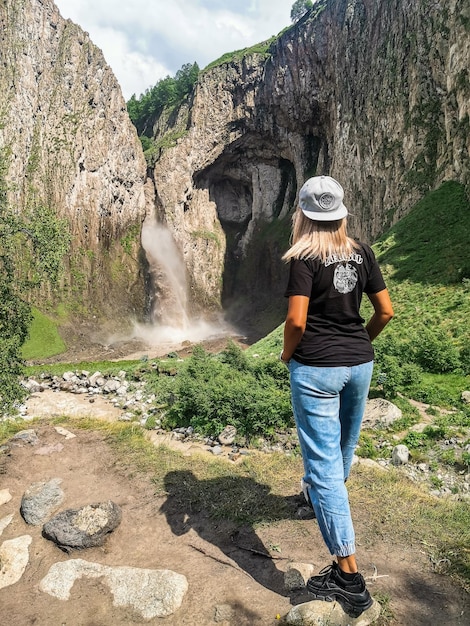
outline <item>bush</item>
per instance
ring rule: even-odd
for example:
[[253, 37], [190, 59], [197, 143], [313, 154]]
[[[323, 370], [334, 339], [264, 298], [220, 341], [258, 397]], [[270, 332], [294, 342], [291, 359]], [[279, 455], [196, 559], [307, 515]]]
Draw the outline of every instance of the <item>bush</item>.
[[441, 329], [433, 330], [426, 328], [417, 331], [415, 343], [415, 361], [425, 370], [432, 373], [441, 373], [450, 372], [456, 369], [460, 363], [458, 350], [452, 342], [450, 337]]
[[460, 367], [462, 368], [464, 375], [470, 375], [470, 344], [467, 343], [461, 348], [459, 357], [460, 363]]
[[[270, 437], [277, 431], [293, 426], [293, 422], [289, 396], [287, 371], [281, 363], [270, 363], [250, 365], [242, 351], [232, 343], [218, 358], [207, 354], [202, 347], [196, 347], [193, 354], [177, 377], [174, 394], [175, 398], [166, 416], [166, 425], [170, 427], [192, 426], [197, 432], [208, 435], [216, 436], [229, 424], [236, 427], [239, 435], [251, 440], [256, 437]], [[277, 367], [276, 378], [270, 374]]]

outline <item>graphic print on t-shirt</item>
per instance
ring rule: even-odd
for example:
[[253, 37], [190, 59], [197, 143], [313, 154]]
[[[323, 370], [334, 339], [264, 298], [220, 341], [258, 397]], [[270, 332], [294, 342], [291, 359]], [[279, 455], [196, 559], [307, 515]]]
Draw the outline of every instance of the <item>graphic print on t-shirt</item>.
[[339, 264], [335, 269], [333, 283], [335, 288], [339, 293], [346, 294], [352, 291], [356, 285], [358, 280], [358, 274], [357, 269], [347, 262], [346, 264]]

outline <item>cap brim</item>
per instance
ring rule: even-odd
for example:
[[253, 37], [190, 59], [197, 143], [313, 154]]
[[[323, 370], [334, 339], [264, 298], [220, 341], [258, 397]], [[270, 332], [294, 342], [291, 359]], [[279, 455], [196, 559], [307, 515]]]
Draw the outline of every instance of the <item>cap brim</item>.
[[314, 221], [334, 221], [345, 218], [348, 214], [348, 211], [344, 204], [340, 204], [342, 205], [333, 211], [315, 211], [302, 208], [302, 206], [300, 207], [304, 215], [308, 218]]

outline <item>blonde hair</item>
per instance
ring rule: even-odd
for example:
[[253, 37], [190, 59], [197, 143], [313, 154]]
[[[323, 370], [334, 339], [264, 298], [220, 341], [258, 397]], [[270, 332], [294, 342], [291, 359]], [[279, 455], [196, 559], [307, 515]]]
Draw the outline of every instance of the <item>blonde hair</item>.
[[347, 235], [346, 218], [332, 221], [318, 221], [307, 218], [298, 206], [293, 216], [293, 223], [291, 241], [291, 246], [281, 259], [287, 262], [293, 259], [311, 259], [318, 258], [324, 262], [330, 255], [335, 254], [346, 260], [359, 245]]

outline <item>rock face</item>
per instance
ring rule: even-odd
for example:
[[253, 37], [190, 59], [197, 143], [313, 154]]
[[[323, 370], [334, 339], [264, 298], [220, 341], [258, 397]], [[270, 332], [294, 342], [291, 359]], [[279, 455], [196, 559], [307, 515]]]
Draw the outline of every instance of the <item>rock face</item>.
[[352, 213], [349, 224], [353, 234], [369, 242], [405, 214], [422, 195], [448, 179], [467, 184], [469, 171], [470, 110], [470, 10], [467, 0], [429, 2], [425, 0], [330, 0], [316, 3], [312, 11], [276, 39], [266, 55], [250, 54], [201, 73], [189, 109], [155, 124], [156, 139], [182, 129], [175, 146], [164, 150], [156, 164], [154, 174], [162, 219], [167, 222], [184, 253], [191, 284], [193, 302], [257, 302], [262, 310], [283, 294], [285, 271], [279, 259], [288, 242], [289, 215], [302, 182], [315, 173], [328, 173], [339, 179], [345, 188], [345, 200]]
[[91, 313], [116, 316], [143, 311], [144, 306], [143, 281], [139, 276], [140, 231], [145, 212], [146, 165], [135, 130], [129, 119], [119, 85], [99, 50], [81, 28], [62, 18], [52, 0], [5, 0], [0, 7], [0, 145], [7, 168], [6, 177], [9, 184], [8, 198], [11, 205], [23, 210], [40, 205], [48, 206], [67, 219], [72, 236], [71, 253], [68, 259], [63, 283], [58, 294], [44, 293], [41, 296], [79, 306], [83, 315]]

